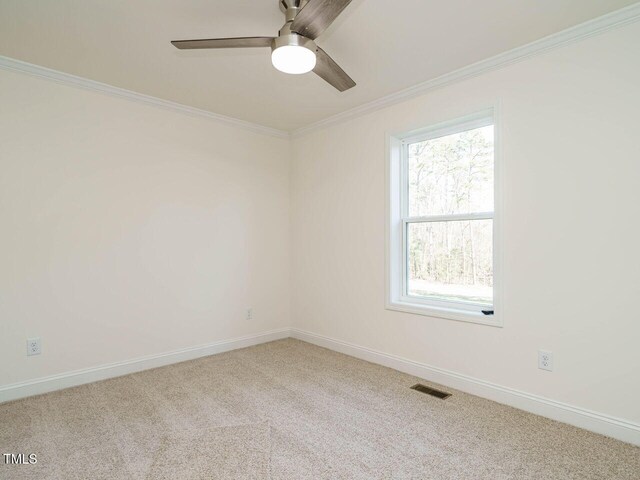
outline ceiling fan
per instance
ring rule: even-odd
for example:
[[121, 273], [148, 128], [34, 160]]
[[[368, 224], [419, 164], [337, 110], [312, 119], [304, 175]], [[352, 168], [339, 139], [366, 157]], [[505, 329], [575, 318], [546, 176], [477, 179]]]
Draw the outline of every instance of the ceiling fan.
[[353, 88], [356, 84], [326, 52], [316, 45], [314, 41], [338, 16], [349, 4], [352, 0], [278, 0], [281, 9], [285, 14], [286, 22], [279, 32], [277, 37], [249, 37], [185, 40], [171, 41], [173, 45], [179, 49], [240, 48], [271, 47], [273, 67], [285, 73], [300, 74], [312, 71], [341, 92]]

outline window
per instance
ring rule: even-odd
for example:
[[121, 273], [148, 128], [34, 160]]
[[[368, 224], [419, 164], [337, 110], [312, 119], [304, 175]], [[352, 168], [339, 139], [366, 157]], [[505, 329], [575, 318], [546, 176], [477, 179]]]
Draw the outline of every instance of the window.
[[389, 175], [389, 199], [387, 304], [388, 308], [422, 314], [496, 325], [499, 321], [494, 309], [495, 269], [495, 143], [493, 111], [486, 111], [479, 114], [422, 131], [390, 138]]

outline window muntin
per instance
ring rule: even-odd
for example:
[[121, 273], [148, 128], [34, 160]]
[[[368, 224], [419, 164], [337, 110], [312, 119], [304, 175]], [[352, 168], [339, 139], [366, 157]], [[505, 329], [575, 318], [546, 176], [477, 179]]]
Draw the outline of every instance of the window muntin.
[[404, 140], [402, 144], [402, 181], [403, 279], [402, 292], [407, 301], [440, 307], [477, 312], [493, 309], [493, 282], [494, 164], [494, 132], [493, 119], [489, 117], [448, 127], [445, 132], [440, 131]]

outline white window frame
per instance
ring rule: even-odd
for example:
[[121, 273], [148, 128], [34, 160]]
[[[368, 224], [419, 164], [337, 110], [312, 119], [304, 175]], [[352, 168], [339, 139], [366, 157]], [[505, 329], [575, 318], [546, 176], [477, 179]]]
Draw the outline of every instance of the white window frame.
[[[502, 208], [501, 199], [501, 180], [499, 132], [499, 123], [497, 117], [497, 108], [493, 107], [479, 112], [422, 129], [395, 135], [387, 135], [387, 196], [386, 297], [386, 309], [428, 316], [502, 327], [501, 302], [501, 257], [500, 216]], [[408, 217], [407, 165], [409, 144], [483, 127], [490, 125], [494, 125], [494, 212], [430, 216]], [[471, 220], [493, 219], [493, 307], [485, 307], [463, 302], [447, 302], [407, 295], [408, 272], [407, 267], [407, 228], [410, 223], [432, 221]], [[480, 311], [492, 309], [494, 315], [485, 315]]]

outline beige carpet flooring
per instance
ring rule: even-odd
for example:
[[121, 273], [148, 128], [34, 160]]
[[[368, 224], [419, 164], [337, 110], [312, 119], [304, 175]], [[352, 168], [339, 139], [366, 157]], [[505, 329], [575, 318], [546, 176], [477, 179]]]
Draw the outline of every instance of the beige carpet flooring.
[[640, 479], [640, 448], [456, 391], [444, 401], [410, 389], [419, 379], [296, 340], [287, 339], [0, 405], [0, 453], [37, 453], [39, 462], [34, 465], [0, 465], [1, 480], [36, 479], [82, 480], [192, 479], [494, 479]]

